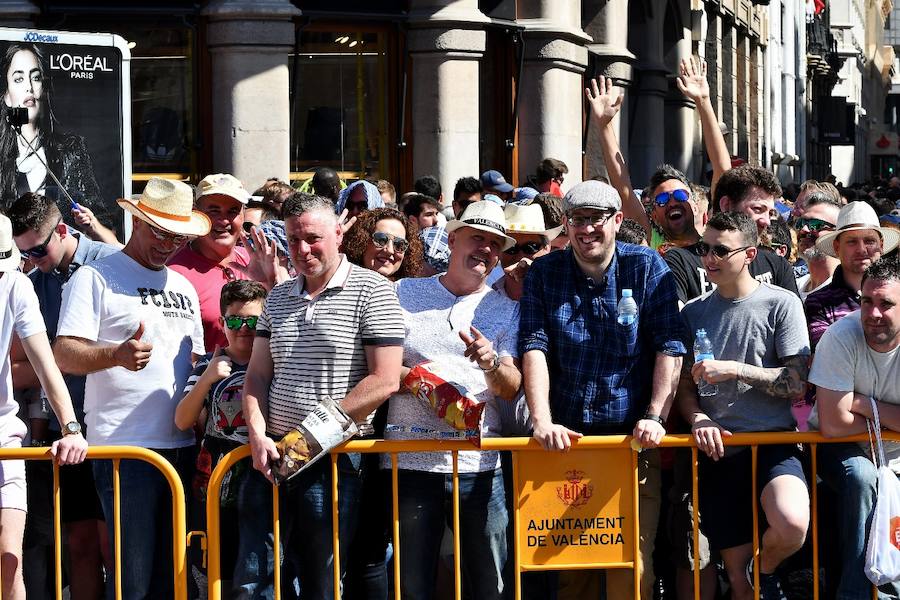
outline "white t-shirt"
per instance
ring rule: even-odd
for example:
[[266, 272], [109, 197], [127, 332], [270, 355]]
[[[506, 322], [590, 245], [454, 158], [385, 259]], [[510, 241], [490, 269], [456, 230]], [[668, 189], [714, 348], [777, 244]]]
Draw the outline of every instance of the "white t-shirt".
[[[873, 350], [866, 342], [860, 318], [860, 312], [856, 311], [835, 322], [826, 330], [818, 344], [809, 377], [809, 383], [835, 391], [860, 393], [886, 403], [900, 405], [900, 387], [897, 383], [900, 378], [900, 348], [884, 353]], [[900, 474], [900, 443], [885, 441], [885, 452], [891, 469]], [[813, 409], [809, 420], [810, 428], [818, 429], [817, 404]], [[869, 442], [860, 442], [862, 448], [869, 450]]]
[[[486, 286], [480, 291], [466, 296], [456, 297], [439, 282], [441, 274], [428, 278], [402, 279], [397, 286], [397, 293], [403, 313], [405, 330], [403, 365], [411, 367], [426, 361], [439, 362], [442, 372], [452, 374], [453, 381], [462, 385], [478, 400], [487, 404], [483, 414], [482, 437], [498, 437], [500, 433], [500, 419], [495, 402], [506, 402], [496, 398], [489, 392], [484, 374], [477, 364], [464, 357], [465, 345], [457, 333], [462, 330], [471, 336], [469, 328], [472, 324], [493, 343], [494, 350], [501, 356], [518, 356], [517, 346], [519, 318], [519, 304]], [[434, 412], [433, 408], [403, 390], [390, 399], [387, 424], [450, 432], [455, 430]], [[449, 452], [399, 453], [399, 469], [447, 473], [452, 472], [452, 456]], [[499, 454], [495, 452], [464, 452], [459, 453], [459, 472], [477, 472], [495, 469], [499, 466]], [[385, 434], [386, 439], [435, 439], [436, 434], [389, 430]], [[390, 468], [390, 457], [383, 457], [381, 466]]]
[[87, 375], [85, 393], [85, 412], [88, 440], [93, 445], [133, 445], [156, 449], [184, 447], [194, 443], [193, 431], [182, 432], [174, 424], [174, 411], [192, 369], [192, 353], [204, 355], [204, 346], [199, 301], [195, 290], [185, 277], [168, 268], [157, 270], [147, 269], [121, 251], [80, 268], [64, 288], [57, 336], [73, 336], [105, 344], [119, 344], [131, 337], [142, 321], [146, 329], [141, 339], [153, 344], [151, 358], [143, 370], [133, 372], [118, 366]]
[[19, 407], [13, 396], [11, 365], [9, 353], [13, 332], [21, 339], [46, 331], [38, 300], [31, 281], [21, 272], [7, 272], [0, 275], [0, 346], [3, 350], [0, 365], [0, 418], [17, 414]]

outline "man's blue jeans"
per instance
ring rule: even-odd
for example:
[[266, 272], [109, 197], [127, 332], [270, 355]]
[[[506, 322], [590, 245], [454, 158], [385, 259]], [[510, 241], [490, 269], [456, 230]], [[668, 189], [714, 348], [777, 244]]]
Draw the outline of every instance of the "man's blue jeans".
[[[461, 562], [463, 582], [470, 597], [480, 600], [502, 600], [509, 575], [507, 536], [508, 519], [502, 473], [499, 469], [478, 473], [464, 473], [459, 475], [459, 502]], [[399, 555], [403, 598], [407, 600], [429, 600], [434, 598], [441, 538], [446, 524], [452, 527], [452, 475], [408, 470], [400, 470], [398, 474], [400, 525]]]
[[[302, 599], [307, 600], [332, 600], [336, 597], [333, 584], [334, 560], [332, 525], [332, 492], [331, 457], [327, 456], [279, 488], [281, 534], [283, 545], [290, 557], [298, 572]], [[341, 454], [338, 459], [338, 516], [341, 580], [346, 572], [348, 552], [357, 525], [361, 492], [361, 454]], [[281, 586], [289, 585], [283, 581]]]
[[[172, 528], [172, 500], [168, 481], [152, 464], [136, 460], [121, 460], [120, 465], [120, 519], [122, 568], [122, 600], [138, 600], [174, 597], [173, 585]], [[111, 460], [94, 460], [93, 465], [95, 483], [109, 531], [110, 544], [114, 544], [114, 512], [113, 465]], [[188, 491], [195, 466], [196, 448], [191, 446], [177, 449], [155, 450], [174, 466]], [[107, 598], [115, 598], [114, 574], [107, 579]], [[176, 532], [183, 536], [187, 532]]]
[[[871, 597], [871, 584], [864, 572], [866, 546], [876, 495], [876, 470], [873, 463], [861, 447], [855, 443], [818, 444], [818, 474], [826, 484], [836, 492], [838, 521], [835, 525], [838, 529], [840, 538], [840, 556], [843, 567], [837, 593], [837, 600], [857, 600]], [[879, 588], [879, 599], [896, 598], [900, 595], [900, 588], [895, 584], [887, 584]]]

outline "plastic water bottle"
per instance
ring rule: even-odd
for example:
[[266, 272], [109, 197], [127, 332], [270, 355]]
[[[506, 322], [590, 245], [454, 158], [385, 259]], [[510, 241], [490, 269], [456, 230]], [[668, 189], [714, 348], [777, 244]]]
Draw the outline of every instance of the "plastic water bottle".
[[[696, 331], [694, 347], [695, 363], [703, 360], [714, 359], [711, 342], [708, 337], [705, 329], [701, 328]], [[707, 397], [716, 395], [717, 391], [717, 385], [709, 383], [702, 378], [698, 385], [698, 394], [702, 397]]]
[[621, 325], [631, 325], [637, 320], [638, 310], [637, 304], [633, 298], [631, 289], [623, 289], [621, 299], [617, 306], [617, 322]]

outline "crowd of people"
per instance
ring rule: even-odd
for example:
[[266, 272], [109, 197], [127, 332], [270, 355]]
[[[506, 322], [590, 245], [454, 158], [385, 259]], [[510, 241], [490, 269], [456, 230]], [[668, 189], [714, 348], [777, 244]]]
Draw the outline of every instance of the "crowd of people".
[[[211, 174], [195, 185], [153, 177], [139, 196], [118, 200], [132, 227], [124, 245], [92, 226], [92, 213], [28, 191], [0, 214], [0, 342], [11, 349], [0, 370], [0, 447], [48, 446], [59, 464], [68, 582], [72, 599], [114, 598], [110, 556], [116, 480], [121, 490], [122, 598], [172, 598], [171, 499], [167, 481], [154, 467], [135, 461], [84, 461], [88, 444], [139, 446], [157, 451], [175, 467], [190, 494], [191, 527], [201, 529], [210, 472], [227, 452], [249, 443], [252, 458], [232, 469], [221, 491], [222, 571], [227, 598], [271, 598], [277, 584], [284, 598], [386, 600], [392, 585], [412, 600], [442, 598], [441, 536], [452, 519], [453, 461], [446, 451], [399, 454], [400, 581], [391, 581], [390, 456], [341, 454], [336, 464], [342, 592], [333, 588], [332, 464], [321, 460], [280, 486], [282, 580], [274, 582], [271, 491], [279, 439], [332, 399], [356, 424], [362, 437], [400, 440], [532, 436], [548, 451], [567, 451], [584, 435], [630, 434], [639, 445], [641, 598], [693, 598], [693, 568], [701, 569], [701, 598], [752, 599], [754, 575], [763, 600], [798, 598], [791, 575], [809, 568], [810, 482], [808, 450], [796, 445], [760, 446], [755, 500], [749, 449], [724, 444], [733, 433], [815, 429], [832, 438], [865, 432], [875, 398], [883, 426], [900, 432], [899, 347], [900, 343], [899, 179], [848, 189], [815, 180], [785, 191], [771, 172], [756, 166], [733, 167], [710, 101], [704, 62], [694, 59], [681, 63], [677, 86], [697, 107], [713, 173], [708, 187], [691, 182], [679, 169], [663, 164], [640, 191], [634, 188], [612, 124], [623, 98], [608, 79], [593, 80], [586, 94], [609, 174], [562, 189], [569, 168], [556, 158], [543, 159], [525, 186], [513, 187], [496, 169], [461, 177], [446, 198], [436, 177], [421, 176], [407, 194], [385, 181], [343, 182], [332, 168], [320, 167], [301, 190], [272, 179], [252, 193], [231, 174]], [[459, 529], [464, 597], [503, 600], [513, 595], [510, 457], [474, 448], [458, 456]], [[5, 598], [52, 597], [52, 471], [45, 462], [3, 461], [0, 493], [0, 574]], [[817, 472], [832, 493], [833, 526], [819, 532], [834, 542], [824, 554], [826, 597], [858, 600], [872, 594], [862, 567], [877, 475], [865, 443], [820, 444]], [[525, 598], [635, 598], [630, 570], [529, 573], [522, 579]], [[666, 433], [690, 431], [699, 449], [700, 564], [694, 564], [690, 454], [658, 448]], [[414, 383], [425, 376], [454, 384], [459, 415], [430, 401]], [[759, 574], [752, 573], [753, 501], [761, 507]], [[890, 583], [878, 597], [900, 598]], [[900, 448], [889, 447], [889, 458], [900, 462]]]

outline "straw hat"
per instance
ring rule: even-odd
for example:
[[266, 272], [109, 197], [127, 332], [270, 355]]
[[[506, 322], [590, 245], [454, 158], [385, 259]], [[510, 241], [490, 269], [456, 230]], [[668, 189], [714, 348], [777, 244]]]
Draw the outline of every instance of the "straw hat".
[[193, 209], [193, 192], [188, 184], [178, 181], [154, 177], [149, 179], [143, 193], [136, 199], [121, 198], [117, 201], [122, 208], [146, 222], [176, 235], [197, 236], [207, 235], [211, 227], [211, 222], [206, 215]]
[[550, 242], [559, 235], [563, 228], [562, 226], [555, 227], [551, 229], [546, 228], [541, 207], [535, 204], [527, 205], [510, 204], [505, 205], [504, 214], [506, 219], [507, 231], [510, 233], [525, 233], [546, 236]]
[[836, 257], [833, 241], [842, 233], [850, 231], [869, 230], [874, 230], [879, 232], [883, 240], [883, 247], [882, 254], [886, 254], [896, 248], [900, 239], [900, 231], [880, 226], [880, 221], [874, 209], [867, 203], [859, 201], [849, 203], [840, 210], [835, 230], [821, 233], [816, 242], [816, 249], [832, 257]]
[[19, 251], [13, 239], [11, 221], [4, 215], [0, 214], [0, 273], [14, 271], [19, 268], [21, 259]]
[[493, 202], [483, 200], [469, 204], [459, 219], [451, 221], [446, 225], [446, 231], [450, 233], [460, 228], [469, 227], [503, 237], [505, 242], [504, 251], [516, 244], [515, 240], [506, 234], [506, 222], [502, 208]]

